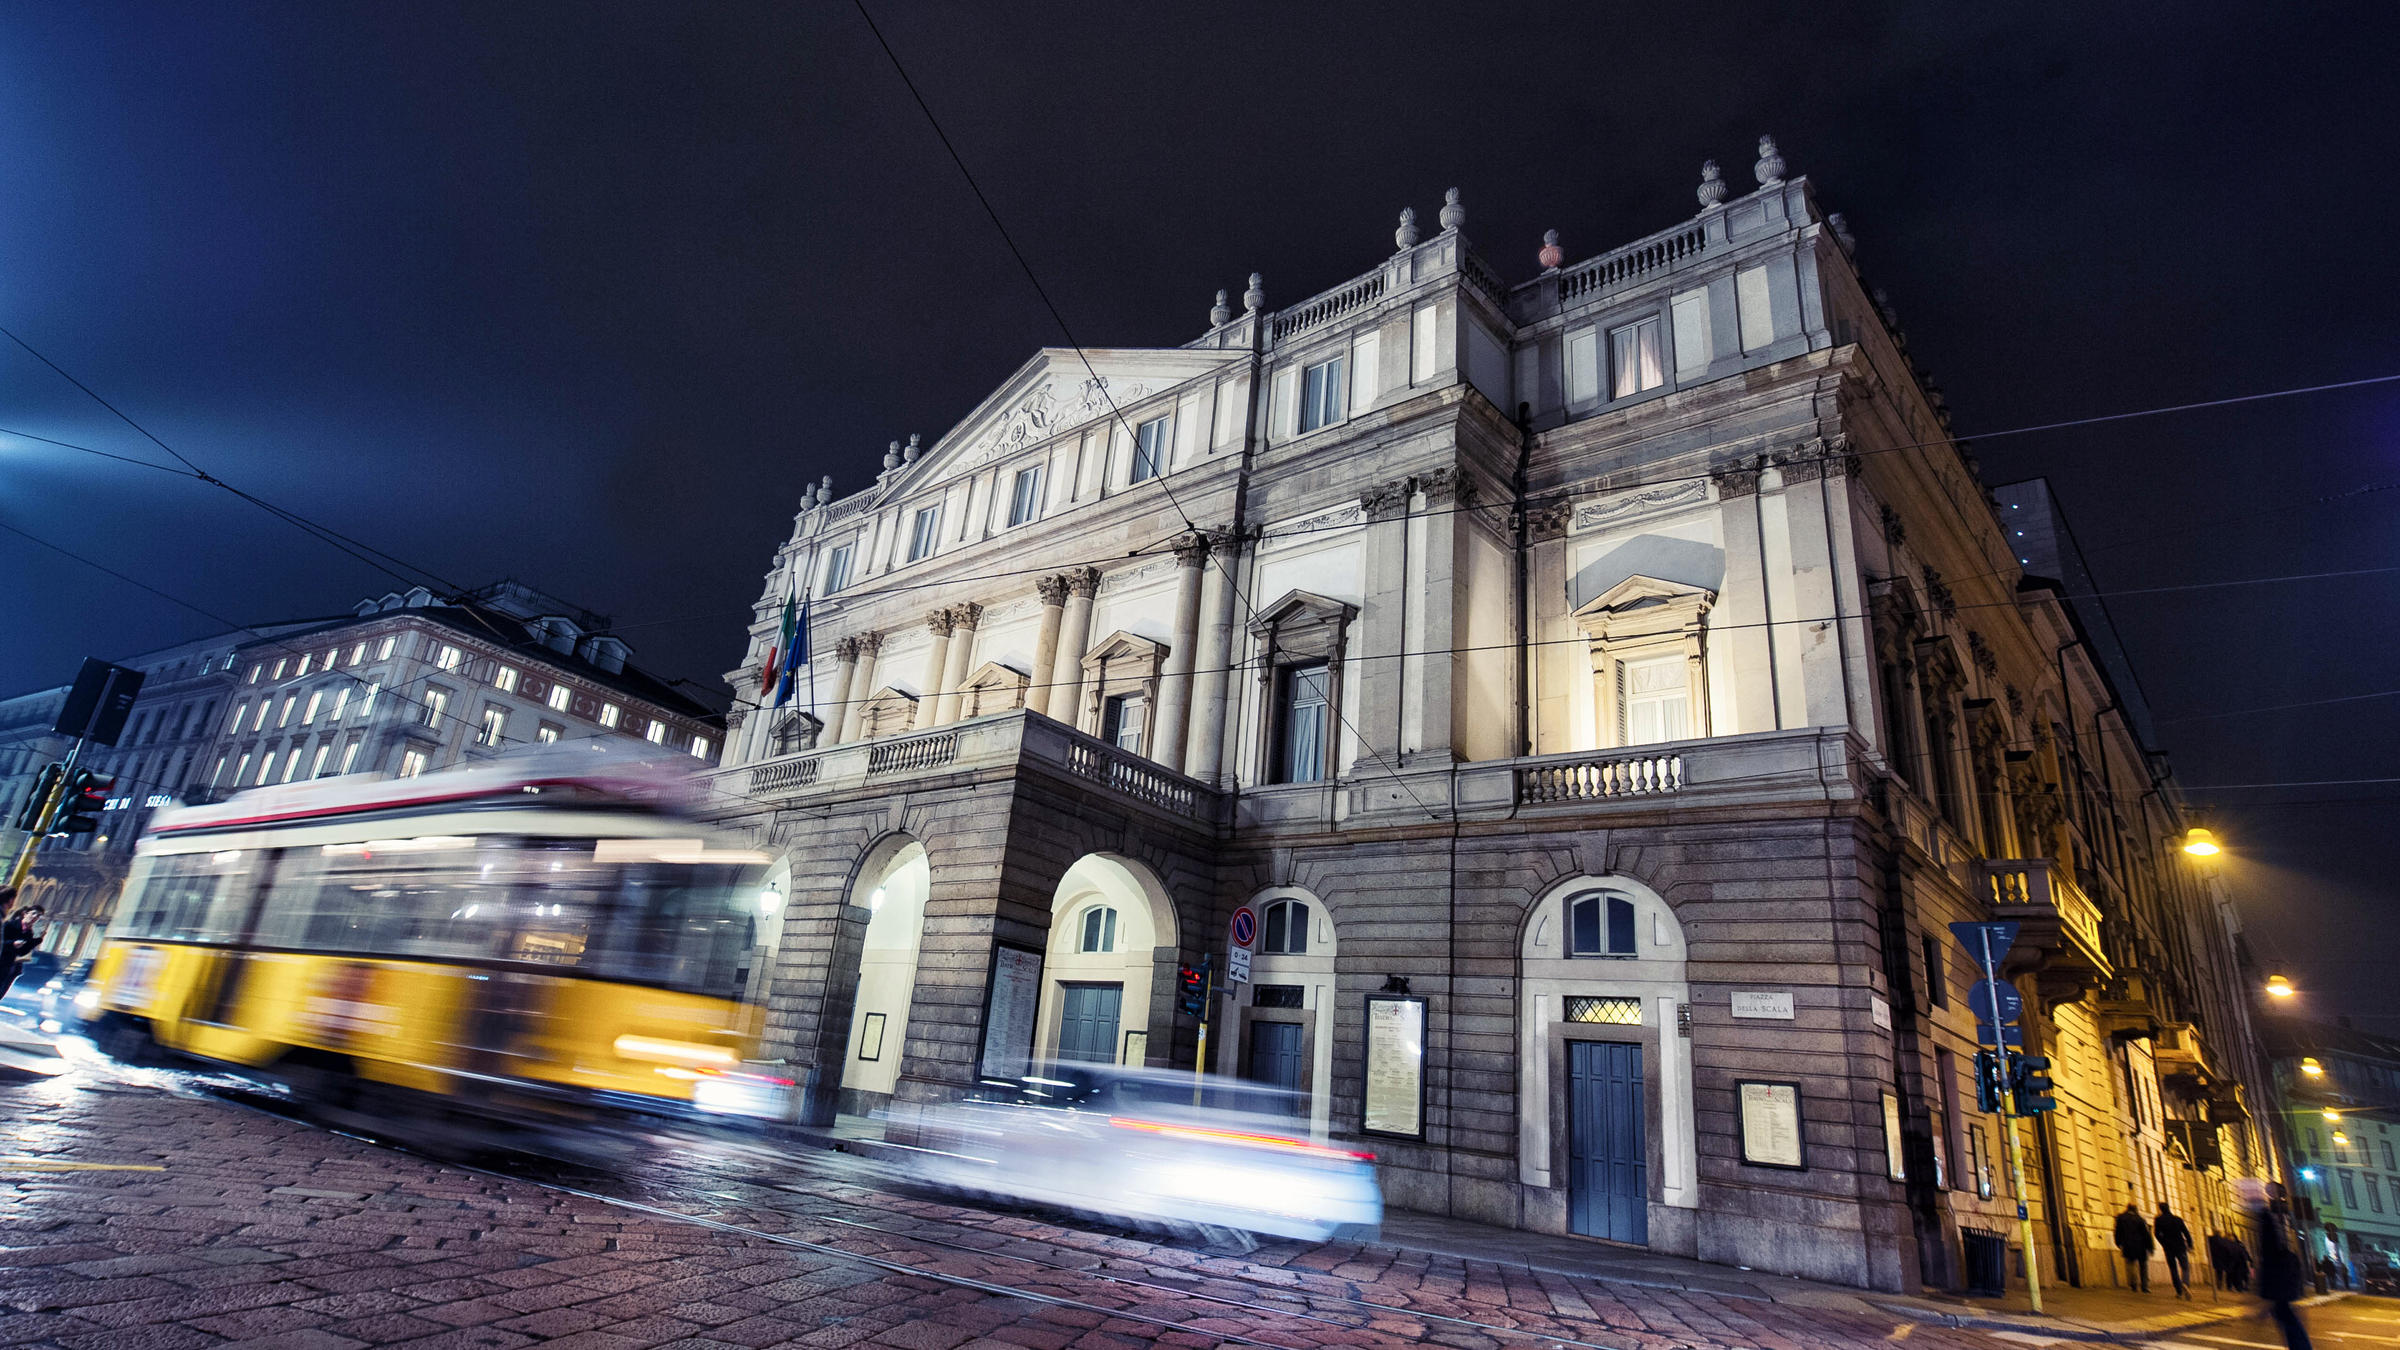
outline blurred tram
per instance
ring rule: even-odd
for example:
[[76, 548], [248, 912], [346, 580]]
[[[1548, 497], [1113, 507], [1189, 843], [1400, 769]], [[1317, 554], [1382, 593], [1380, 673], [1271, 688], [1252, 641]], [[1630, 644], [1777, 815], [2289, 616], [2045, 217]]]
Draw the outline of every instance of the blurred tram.
[[679, 816], [676, 780], [652, 766], [603, 753], [559, 750], [401, 781], [331, 780], [244, 792], [221, 804], [167, 813], [139, 845], [117, 916], [75, 1010], [101, 1050], [128, 1059], [158, 1048], [255, 1072], [306, 1101], [378, 1117], [428, 1111], [529, 1124], [586, 1121], [624, 1113], [780, 1117], [790, 1083], [753, 1069], [759, 1010], [749, 998], [764, 859]]

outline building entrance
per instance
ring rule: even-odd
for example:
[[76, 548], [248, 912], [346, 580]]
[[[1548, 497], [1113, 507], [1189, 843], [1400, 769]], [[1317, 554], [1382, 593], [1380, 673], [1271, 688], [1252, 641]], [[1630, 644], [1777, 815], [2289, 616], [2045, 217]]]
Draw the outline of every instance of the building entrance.
[[1634, 1043], [1569, 1042], [1569, 1229], [1573, 1233], [1646, 1246], [1648, 1192], [1642, 1047]]
[[1059, 1057], [1063, 1060], [1115, 1063], [1123, 990], [1122, 983], [1066, 983], [1062, 987]]
[[[1303, 1050], [1303, 1028], [1299, 1023], [1279, 1022], [1253, 1022], [1249, 1029], [1251, 1037], [1249, 1060], [1245, 1076], [1253, 1081], [1301, 1094], [1305, 1088], [1305, 1062]], [[1307, 1111], [1307, 1097], [1297, 1095], [1290, 1100], [1298, 1113]]]

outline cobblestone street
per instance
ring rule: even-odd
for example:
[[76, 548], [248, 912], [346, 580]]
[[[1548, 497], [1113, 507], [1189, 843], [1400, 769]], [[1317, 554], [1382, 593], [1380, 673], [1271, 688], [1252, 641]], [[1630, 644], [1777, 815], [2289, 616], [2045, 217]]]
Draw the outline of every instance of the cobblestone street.
[[444, 1164], [191, 1091], [181, 1076], [93, 1065], [58, 1079], [8, 1084], [0, 1228], [0, 1344], [80, 1347], [289, 1346], [841, 1347], [862, 1343], [916, 1349], [1264, 1345], [1274, 1347], [1435, 1343], [1452, 1346], [1760, 1347], [1781, 1350], [1914, 1338], [1924, 1344], [1996, 1346], [1986, 1333], [1915, 1324], [1839, 1293], [1769, 1300], [1598, 1281], [1383, 1246], [1272, 1244], [1247, 1254], [1082, 1230], [876, 1186], [872, 1170], [842, 1155], [681, 1142], [632, 1172], [527, 1165], [527, 1177]]

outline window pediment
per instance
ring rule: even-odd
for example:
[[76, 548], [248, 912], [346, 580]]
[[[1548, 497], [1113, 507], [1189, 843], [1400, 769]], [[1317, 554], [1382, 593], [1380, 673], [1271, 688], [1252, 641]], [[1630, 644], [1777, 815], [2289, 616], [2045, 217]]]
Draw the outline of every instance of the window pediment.
[[1573, 616], [1588, 638], [1601, 642], [1646, 636], [1661, 636], [1697, 630], [1717, 597], [1714, 591], [1635, 573], [1576, 610]]
[[862, 712], [863, 735], [876, 736], [906, 731], [914, 725], [918, 701], [917, 697], [891, 686], [883, 686], [867, 700]]
[[960, 717], [968, 718], [1025, 707], [1030, 683], [1030, 674], [998, 662], [987, 662], [972, 673], [961, 687]]
[[1138, 670], [1143, 678], [1153, 675], [1161, 668], [1170, 649], [1166, 644], [1119, 629], [1093, 646], [1082, 661], [1085, 671], [1096, 672], [1106, 670], [1111, 677], [1121, 675], [1132, 676]]
[[1253, 637], [1273, 652], [1275, 661], [1332, 659], [1338, 654], [1346, 627], [1358, 614], [1355, 606], [1296, 588], [1256, 612], [1248, 627]]

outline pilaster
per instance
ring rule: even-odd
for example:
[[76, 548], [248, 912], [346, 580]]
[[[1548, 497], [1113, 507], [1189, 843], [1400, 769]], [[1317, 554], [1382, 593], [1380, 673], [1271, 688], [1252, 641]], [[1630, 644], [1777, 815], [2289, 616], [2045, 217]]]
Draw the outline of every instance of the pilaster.
[[1084, 671], [1083, 659], [1088, 650], [1093, 602], [1101, 575], [1096, 567], [1082, 567], [1063, 574], [1068, 592], [1053, 667], [1048, 716], [1072, 726], [1078, 725]]
[[950, 609], [940, 608], [928, 612], [924, 620], [931, 636], [920, 681], [919, 693], [912, 724], [912, 729], [923, 729], [937, 725], [936, 715], [946, 674], [953, 622]]
[[1064, 576], [1048, 576], [1037, 579], [1035, 587], [1042, 608], [1034, 649], [1033, 664], [1027, 694], [1027, 706], [1037, 711], [1047, 710], [1055, 668], [1068, 582]]
[[968, 602], [949, 607], [947, 611], [952, 630], [933, 725], [944, 725], [957, 720], [961, 699], [961, 691], [971, 670], [976, 634], [982, 611], [980, 604]]
[[1732, 677], [1735, 725], [1719, 729], [1721, 735], [1775, 730], [1780, 726], [1769, 635], [1763, 541], [1757, 493], [1760, 474], [1754, 468], [1719, 473], [1714, 480], [1720, 506], [1720, 521], [1726, 556], [1726, 572], [1709, 638], [1727, 653], [1727, 668]]
[[1151, 740], [1154, 759], [1164, 767], [1180, 773], [1184, 768], [1201, 600], [1202, 576], [1210, 546], [1206, 535], [1192, 531], [1174, 540], [1173, 551], [1177, 562], [1173, 638], [1161, 671], [1157, 725]]

